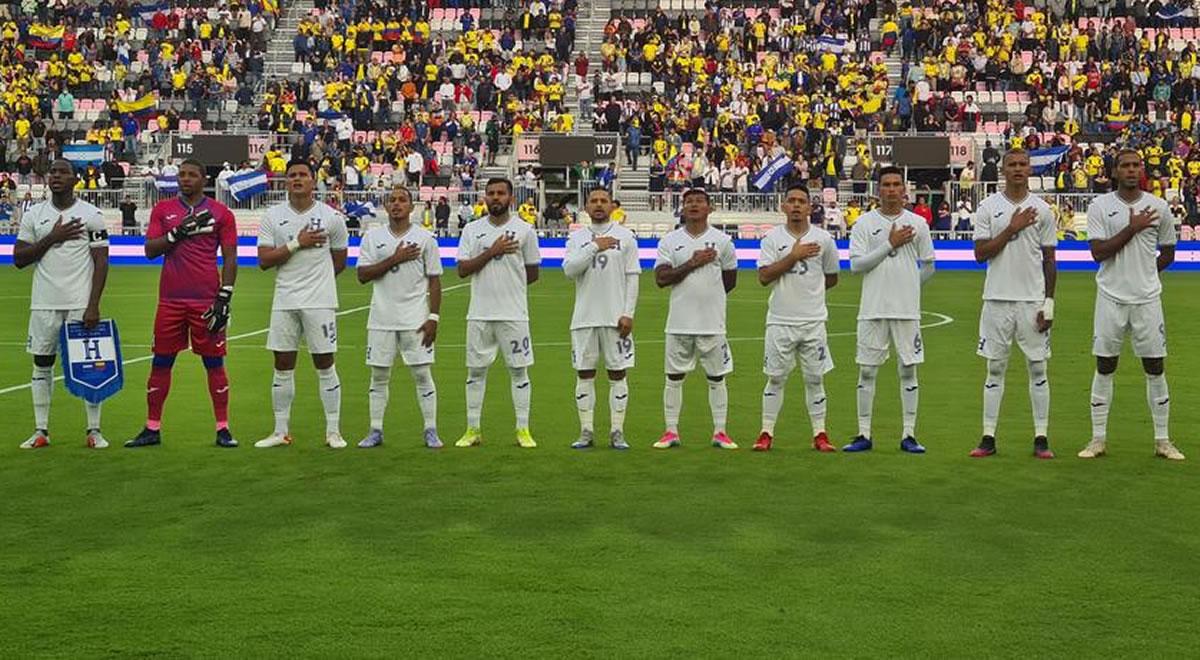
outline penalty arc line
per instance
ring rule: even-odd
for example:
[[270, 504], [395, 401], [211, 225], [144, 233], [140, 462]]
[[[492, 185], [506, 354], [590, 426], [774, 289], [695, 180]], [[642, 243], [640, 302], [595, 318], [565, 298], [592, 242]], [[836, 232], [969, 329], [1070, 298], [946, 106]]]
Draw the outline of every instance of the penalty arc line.
[[[227, 342], [243, 339], [268, 333], [269, 327], [257, 330], [227, 337]], [[0, 395], [6, 394], [30, 388], [29, 382], [0, 389]], [[336, 316], [342, 316], [370, 309], [370, 304], [336, 312]], [[124, 360], [121, 364], [126, 365], [152, 360], [154, 356], [152, 354]], [[442, 290], [445, 293], [470, 286], [469, 282], [450, 286]], [[60, 375], [54, 378], [55, 382], [63, 380], [64, 376]]]

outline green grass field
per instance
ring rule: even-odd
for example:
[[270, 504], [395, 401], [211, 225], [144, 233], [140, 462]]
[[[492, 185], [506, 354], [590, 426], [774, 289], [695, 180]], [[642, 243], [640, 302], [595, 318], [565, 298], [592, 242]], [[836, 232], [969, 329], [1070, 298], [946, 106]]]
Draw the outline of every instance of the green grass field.
[[[1090, 273], [1060, 275], [1053, 358], [1051, 443], [1061, 458], [1047, 463], [1030, 458], [1031, 425], [1023, 363], [1014, 356], [999, 434], [1001, 454], [985, 461], [966, 458], [978, 438], [983, 363], [974, 355], [982, 275], [940, 272], [926, 288], [924, 308], [952, 321], [926, 330], [919, 435], [931, 453], [914, 457], [898, 452], [899, 406], [894, 361], [882, 371], [876, 406], [876, 451], [866, 456], [811, 453], [800, 378], [792, 380], [775, 452], [760, 455], [746, 450], [758, 431], [765, 290], [746, 272], [728, 307], [736, 370], [730, 381], [730, 433], [745, 449], [730, 454], [707, 446], [710, 421], [702, 378], [687, 381], [681, 449], [662, 453], [649, 448], [661, 430], [662, 336], [666, 296], [644, 275], [627, 431], [633, 451], [571, 451], [577, 427], [566, 329], [574, 293], [560, 271], [547, 270], [531, 292], [536, 363], [532, 371], [534, 451], [514, 446], [507, 374], [499, 366], [491, 373], [481, 449], [426, 451], [407, 370], [396, 369], [384, 449], [332, 451], [321, 447], [323, 420], [310, 364], [301, 362], [292, 421], [295, 447], [265, 451], [249, 446], [272, 429], [269, 356], [264, 333], [231, 341], [232, 427], [243, 447], [232, 451], [213, 447], [212, 418], [199, 359], [181, 355], [164, 420], [164, 446], [139, 452], [119, 448], [144, 422], [147, 360], [128, 365], [126, 389], [105, 407], [104, 431], [115, 447], [100, 453], [83, 448], [83, 407], [56, 385], [49, 450], [18, 451], [33, 426], [28, 389], [0, 394], [0, 606], [0, 656], [626, 656], [1191, 656], [1200, 643], [1194, 617], [1200, 513], [1197, 374], [1200, 370], [1200, 278], [1182, 273], [1165, 276], [1174, 436], [1192, 460], [1178, 465], [1155, 459], [1140, 367], [1127, 352], [1118, 373], [1107, 458], [1089, 463], [1073, 457], [1089, 436], [1090, 336], [1094, 285]], [[853, 334], [859, 279], [846, 275], [831, 295], [830, 433], [839, 445], [855, 432]], [[157, 268], [113, 268], [103, 309], [120, 322], [127, 360], [147, 356], [156, 294]], [[446, 294], [437, 363], [442, 437], [451, 443], [462, 432], [466, 288]], [[28, 382], [31, 364], [24, 351], [30, 274], [9, 267], [0, 273], [0, 389]], [[365, 310], [340, 317], [343, 434], [355, 443], [366, 429]], [[266, 329], [273, 276], [244, 267], [238, 282], [232, 335]], [[343, 311], [366, 306], [370, 292], [347, 273], [340, 278]], [[606, 385], [600, 385], [599, 435], [607, 433]]]

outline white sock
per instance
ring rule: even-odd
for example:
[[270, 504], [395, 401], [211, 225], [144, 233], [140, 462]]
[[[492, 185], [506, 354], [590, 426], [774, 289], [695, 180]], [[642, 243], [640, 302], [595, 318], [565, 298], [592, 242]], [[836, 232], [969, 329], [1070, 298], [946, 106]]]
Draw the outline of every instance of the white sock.
[[575, 392], [575, 399], [580, 423], [581, 431], [589, 432], [593, 431], [595, 395], [595, 378], [577, 377]]
[[915, 428], [917, 417], [919, 394], [918, 388], [917, 369], [916, 365], [899, 365], [903, 430], [903, 437], [915, 437]]
[[99, 429], [101, 422], [101, 403], [95, 403], [85, 402], [85, 410], [88, 430]]
[[281, 370], [275, 369], [272, 385], [272, 403], [275, 420], [274, 434], [287, 435], [289, 428], [290, 411], [295, 393], [295, 370]]
[[772, 435], [782, 406], [786, 387], [787, 375], [769, 376], [763, 391], [762, 397], [761, 430]]
[[368, 397], [370, 424], [371, 429], [383, 431], [384, 421], [390, 393], [390, 386], [391, 368], [387, 367], [372, 366]]
[[713, 434], [715, 435], [725, 431], [728, 409], [728, 396], [727, 385], [723, 378], [719, 381], [708, 380], [708, 399], [714, 427]]
[[995, 437], [997, 425], [1004, 392], [1008, 360], [1004, 359], [997, 360], [989, 359], [987, 363], [987, 374], [985, 380], [983, 392], [983, 435]]
[[878, 367], [871, 365], [860, 365], [857, 389], [857, 410], [859, 435], [865, 438], [871, 439], [872, 416]]
[[417, 400], [422, 416], [424, 429], [437, 429], [437, 392], [435, 383], [433, 379], [430, 364], [414, 366], [410, 368], [417, 395]]
[[1150, 409], [1154, 430], [1155, 440], [1169, 440], [1169, 415], [1170, 409], [1168, 387], [1164, 374], [1146, 374], [1146, 389], [1147, 401]]
[[806, 398], [806, 404], [814, 437], [826, 431], [825, 424], [827, 405], [827, 398], [823, 381], [823, 374], [804, 375]]
[[1106, 440], [1108, 414], [1113, 390], [1113, 374], [1102, 374], [1096, 371], [1093, 377], [1090, 400], [1092, 424], [1092, 434], [1093, 440], [1104, 441]]
[[1029, 380], [1029, 393], [1031, 402], [1035, 432], [1035, 437], [1047, 436], [1050, 404], [1050, 387], [1048, 382], [1047, 365], [1046, 361], [1028, 362]]
[[467, 427], [475, 429], [480, 428], [483, 403], [485, 397], [488, 368], [469, 368], [466, 384], [466, 400]]
[[629, 390], [627, 378], [623, 378], [619, 380], [612, 380], [610, 383], [610, 390], [609, 395], [610, 403], [611, 431], [623, 431], [623, 425], [628, 404], [628, 398]]
[[341, 400], [340, 382], [335, 366], [328, 369], [317, 369], [320, 398], [323, 406], [326, 420], [326, 433], [339, 433], [340, 406]]
[[527, 368], [523, 367], [509, 368], [510, 376], [510, 384], [516, 421], [516, 429], [529, 428], [531, 392], [531, 382], [528, 376]]
[[34, 365], [31, 381], [31, 390], [34, 410], [35, 428], [41, 430], [48, 430], [49, 418], [52, 396], [53, 374], [53, 367], [43, 367]]
[[667, 431], [678, 433], [678, 424], [682, 406], [682, 392], [683, 380], [672, 380], [668, 377], [665, 383], [663, 396], [664, 416], [665, 425]]

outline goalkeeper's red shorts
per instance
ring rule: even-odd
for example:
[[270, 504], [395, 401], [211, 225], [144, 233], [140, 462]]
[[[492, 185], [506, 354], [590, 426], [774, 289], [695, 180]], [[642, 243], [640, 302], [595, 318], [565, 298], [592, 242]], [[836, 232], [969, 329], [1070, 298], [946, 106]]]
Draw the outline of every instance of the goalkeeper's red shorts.
[[199, 300], [160, 300], [156, 314], [154, 326], [153, 354], [175, 354], [186, 350], [190, 345], [194, 353], [203, 357], [222, 357], [226, 355], [226, 336], [225, 331], [211, 335], [207, 327], [207, 320], [202, 317], [212, 303]]

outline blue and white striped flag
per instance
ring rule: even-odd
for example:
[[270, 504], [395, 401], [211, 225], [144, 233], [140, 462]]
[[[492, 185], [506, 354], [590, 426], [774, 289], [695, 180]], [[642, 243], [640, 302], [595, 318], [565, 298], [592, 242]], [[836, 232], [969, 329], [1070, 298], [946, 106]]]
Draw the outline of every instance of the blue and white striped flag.
[[761, 191], [766, 191], [772, 188], [776, 181], [791, 172], [794, 166], [790, 158], [786, 155], [780, 155], [769, 163], [759, 172], [755, 176], [752, 182], [754, 187]]
[[828, 51], [839, 54], [845, 51], [847, 47], [847, 40], [845, 39], [829, 36], [819, 36], [816, 42], [816, 46], [817, 50]]
[[63, 144], [63, 157], [78, 167], [93, 164], [100, 164], [104, 159], [105, 150], [104, 145], [83, 143], [75, 144]]
[[178, 177], [174, 175], [161, 175], [155, 178], [155, 186], [159, 193], [163, 195], [174, 195], [179, 193]]
[[264, 171], [258, 170], [229, 177], [228, 184], [230, 192], [234, 199], [240, 202], [246, 201], [268, 190], [267, 176]]
[[166, 2], [157, 2], [138, 5], [134, 7], [134, 11], [140, 16], [142, 20], [148, 24], [152, 20], [154, 15], [160, 10], [166, 12], [169, 8]]
[[344, 204], [344, 212], [347, 217], [352, 218], [361, 218], [367, 216], [374, 216], [376, 213], [376, 208], [374, 204], [369, 201], [363, 202], [349, 201]]
[[1030, 151], [1030, 158], [1032, 169], [1032, 173], [1036, 175], [1041, 175], [1053, 170], [1058, 163], [1066, 156], [1069, 148], [1066, 146], [1057, 146], [1041, 149], [1037, 149]]

